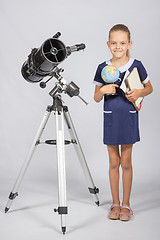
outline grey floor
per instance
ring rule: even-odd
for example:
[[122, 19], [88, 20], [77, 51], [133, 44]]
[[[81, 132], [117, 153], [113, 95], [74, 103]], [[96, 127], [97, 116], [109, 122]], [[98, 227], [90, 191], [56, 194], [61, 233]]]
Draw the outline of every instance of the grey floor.
[[160, 235], [160, 222], [159, 218], [160, 210], [160, 185], [154, 182], [146, 183], [135, 182], [133, 185], [132, 194], [132, 208], [134, 212], [134, 216], [130, 222], [112, 221], [107, 218], [107, 216], [111, 202], [110, 189], [106, 190], [105, 181], [99, 180], [100, 190], [99, 196], [101, 204], [99, 207], [94, 204], [94, 200], [86, 189], [85, 182], [74, 182], [70, 180], [67, 186], [67, 201], [69, 212], [67, 216], [67, 232], [65, 236], [61, 234], [60, 223], [60, 216], [53, 211], [58, 206], [57, 187], [56, 183], [52, 183], [48, 180], [44, 181], [37, 180], [33, 181], [26, 179], [24, 179], [19, 191], [19, 196], [14, 201], [9, 212], [5, 214], [4, 209], [6, 205], [9, 193], [14, 183], [12, 179], [5, 181], [5, 185], [1, 185], [0, 208], [0, 239], [7, 240], [11, 239], [22, 240], [36, 240], [67, 239], [71, 240], [86, 239], [96, 240], [98, 239], [105, 240], [124, 239], [158, 240]]

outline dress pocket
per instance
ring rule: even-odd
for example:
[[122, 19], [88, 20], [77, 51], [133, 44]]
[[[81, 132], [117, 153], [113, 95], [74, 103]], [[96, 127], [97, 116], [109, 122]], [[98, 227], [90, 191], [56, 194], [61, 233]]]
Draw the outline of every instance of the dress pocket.
[[136, 125], [137, 121], [137, 111], [135, 110], [131, 110], [133, 111], [129, 111], [129, 116], [130, 126], [132, 126], [132, 127]]
[[104, 123], [106, 127], [108, 127], [112, 126], [112, 111], [104, 111]]

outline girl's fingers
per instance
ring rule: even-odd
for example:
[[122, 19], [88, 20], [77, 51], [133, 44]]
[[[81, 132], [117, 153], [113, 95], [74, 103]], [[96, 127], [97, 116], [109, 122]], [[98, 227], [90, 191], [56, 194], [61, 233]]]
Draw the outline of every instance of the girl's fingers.
[[116, 84], [111, 84], [115, 87], [120, 87]]
[[135, 90], [129, 90], [131, 91], [127, 92], [128, 95], [132, 94], [134, 91]]

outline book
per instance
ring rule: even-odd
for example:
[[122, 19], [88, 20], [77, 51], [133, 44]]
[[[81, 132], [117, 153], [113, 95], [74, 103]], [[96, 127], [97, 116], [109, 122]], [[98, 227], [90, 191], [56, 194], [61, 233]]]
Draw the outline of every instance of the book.
[[[136, 66], [126, 78], [125, 80], [125, 84], [127, 89], [126, 88], [126, 93], [131, 90], [134, 89], [142, 89], [144, 88], [139, 76], [139, 74], [137, 69]], [[133, 104], [136, 110], [139, 111], [140, 111], [144, 97], [139, 97]]]

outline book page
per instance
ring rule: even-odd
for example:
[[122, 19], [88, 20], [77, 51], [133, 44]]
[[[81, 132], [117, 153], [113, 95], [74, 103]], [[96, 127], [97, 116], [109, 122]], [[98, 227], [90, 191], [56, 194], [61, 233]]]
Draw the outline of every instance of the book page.
[[129, 85], [131, 89], [143, 89], [143, 86], [140, 80], [137, 68], [134, 68], [128, 77], [128, 79]]
[[[126, 81], [127, 79], [128, 86], [130, 90], [135, 89], [143, 89], [143, 85], [140, 80], [137, 68], [134, 68], [130, 74], [127, 78]], [[138, 105], [142, 102], [143, 98], [144, 97], [140, 97], [135, 101], [135, 105], [138, 106], [140, 106]]]

